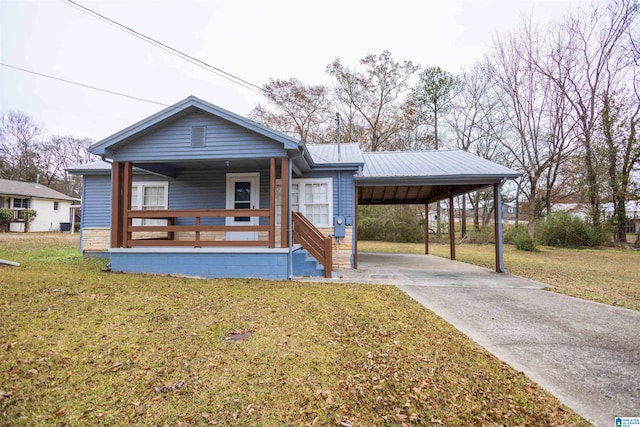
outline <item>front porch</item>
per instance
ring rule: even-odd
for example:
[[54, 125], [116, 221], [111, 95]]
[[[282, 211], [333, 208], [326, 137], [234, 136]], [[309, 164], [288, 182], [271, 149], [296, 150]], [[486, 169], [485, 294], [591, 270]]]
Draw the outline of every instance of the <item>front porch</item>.
[[[292, 175], [289, 158], [261, 160], [268, 163], [268, 194], [261, 188], [259, 172], [227, 168], [219, 177], [226, 180], [226, 208], [200, 208], [178, 209], [161, 209], [132, 209], [133, 162], [113, 162], [111, 171], [112, 199], [110, 242], [111, 271], [126, 272], [142, 272], [162, 274], [179, 274], [207, 277], [255, 277], [275, 279], [286, 279], [295, 275], [298, 264], [294, 259], [293, 251], [304, 249], [324, 267], [320, 272], [326, 277], [332, 277], [332, 238], [323, 234], [301, 215], [292, 211], [289, 191], [277, 191], [278, 187], [289, 190]], [[174, 174], [171, 185], [178, 186], [179, 174]], [[146, 165], [135, 163], [137, 168], [145, 169]], [[260, 200], [267, 203], [267, 207], [260, 208]], [[220, 167], [214, 163], [209, 163], [212, 168]], [[235, 178], [248, 177], [246, 182]], [[250, 177], [257, 177], [252, 184]]]

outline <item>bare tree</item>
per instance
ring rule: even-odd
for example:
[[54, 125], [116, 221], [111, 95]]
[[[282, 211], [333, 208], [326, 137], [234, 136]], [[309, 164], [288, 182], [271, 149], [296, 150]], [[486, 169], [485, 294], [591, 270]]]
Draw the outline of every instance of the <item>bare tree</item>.
[[326, 131], [332, 120], [328, 97], [328, 89], [322, 85], [307, 85], [294, 78], [286, 80], [271, 80], [263, 86], [263, 93], [266, 97], [273, 110], [259, 104], [250, 112], [249, 117], [266, 125], [300, 139], [305, 142], [324, 142]]
[[544, 205], [544, 201], [541, 192], [550, 192], [559, 166], [566, 158], [567, 139], [557, 137], [563, 135], [558, 129], [564, 129], [563, 115], [558, 112], [557, 99], [557, 90], [552, 81], [538, 71], [534, 65], [543, 54], [544, 42], [537, 27], [532, 25], [530, 19], [525, 19], [518, 32], [494, 39], [493, 54], [494, 70], [493, 74], [497, 89], [501, 92], [499, 98], [505, 119], [512, 131], [501, 139], [502, 144], [510, 154], [518, 169], [523, 172], [524, 181], [520, 187], [528, 201], [528, 234], [533, 240], [535, 232], [535, 222], [541, 215]]
[[[600, 210], [601, 184], [598, 179], [597, 135], [601, 117], [602, 105], [601, 98], [607, 84], [609, 67], [618, 67], [617, 61], [622, 45], [629, 42], [630, 29], [639, 12], [638, 3], [634, 0], [614, 0], [604, 6], [597, 4], [586, 10], [582, 8], [575, 16], [570, 16], [555, 26], [552, 36], [551, 53], [545, 57], [536, 59], [537, 70], [553, 81], [567, 99], [575, 124], [572, 128], [584, 151], [585, 173], [587, 196], [590, 206], [590, 219], [595, 225], [600, 223]], [[634, 55], [629, 55], [629, 59], [633, 60]]]
[[[368, 144], [364, 148], [370, 151], [380, 151], [390, 147], [401, 128], [401, 113], [399, 99], [406, 89], [408, 79], [420, 69], [410, 61], [396, 62], [389, 51], [383, 51], [380, 55], [370, 54], [360, 61], [360, 65], [364, 67], [364, 72], [345, 67], [338, 58], [327, 66], [327, 72], [336, 79], [335, 95], [337, 100], [344, 105], [348, 105], [347, 109], [358, 113], [350, 117], [354, 120], [361, 119], [369, 131]], [[346, 125], [354, 126], [347, 121]]]
[[21, 112], [14, 111], [10, 111], [6, 114], [0, 115], [0, 177], [7, 179], [30, 182], [35, 182], [41, 169], [41, 165], [40, 148], [38, 138], [42, 132], [41, 128], [28, 116]]
[[80, 197], [81, 193], [81, 183], [80, 178], [76, 175], [70, 175], [66, 170], [68, 167], [89, 163], [99, 158], [89, 153], [87, 149], [93, 140], [86, 138], [76, 138], [72, 136], [54, 136], [40, 145], [43, 161], [42, 165], [43, 183], [47, 186], [68, 195], [76, 197]]
[[[456, 146], [465, 151], [469, 151], [489, 159], [492, 159], [498, 144], [495, 141], [494, 132], [500, 129], [496, 113], [498, 102], [492, 87], [493, 81], [489, 72], [489, 66], [484, 62], [478, 62], [471, 68], [462, 72], [458, 79], [459, 89], [456, 95], [452, 100], [450, 111], [446, 121], [447, 127], [451, 130]], [[468, 196], [473, 208], [474, 230], [479, 231], [479, 208], [481, 195], [478, 191], [461, 198], [461, 238], [467, 237], [466, 216], [466, 204]]]

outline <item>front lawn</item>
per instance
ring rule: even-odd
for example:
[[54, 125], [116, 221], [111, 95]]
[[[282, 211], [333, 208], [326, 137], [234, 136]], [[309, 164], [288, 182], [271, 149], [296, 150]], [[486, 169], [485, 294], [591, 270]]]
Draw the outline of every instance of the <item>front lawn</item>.
[[[576, 297], [596, 301], [640, 311], [640, 251], [629, 249], [566, 249], [547, 247], [541, 247], [536, 251], [530, 252], [516, 250], [513, 245], [504, 244], [504, 263], [508, 273], [528, 278], [552, 285], [554, 291]], [[456, 260], [495, 269], [495, 250], [493, 245], [460, 244], [456, 246]], [[357, 250], [364, 252], [424, 253], [424, 244], [359, 241]], [[431, 244], [429, 254], [449, 258], [449, 244]]]
[[[74, 252], [78, 241], [68, 236], [0, 236], [0, 258], [21, 262], [21, 267], [0, 267], [0, 425], [317, 425], [367, 426], [436, 425], [589, 425], [522, 374], [501, 362], [394, 287], [241, 280], [208, 280], [100, 272], [106, 261], [83, 259]], [[229, 334], [251, 332], [248, 341], [228, 342]]]

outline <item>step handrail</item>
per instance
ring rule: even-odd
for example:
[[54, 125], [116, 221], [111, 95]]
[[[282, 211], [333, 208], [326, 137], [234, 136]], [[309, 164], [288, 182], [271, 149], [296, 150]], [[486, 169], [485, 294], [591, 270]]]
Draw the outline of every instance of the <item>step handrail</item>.
[[324, 266], [325, 278], [331, 278], [332, 270], [332, 241], [331, 237], [323, 235], [304, 215], [294, 211], [292, 212], [293, 236], [293, 242], [300, 245], [305, 249], [319, 262]]

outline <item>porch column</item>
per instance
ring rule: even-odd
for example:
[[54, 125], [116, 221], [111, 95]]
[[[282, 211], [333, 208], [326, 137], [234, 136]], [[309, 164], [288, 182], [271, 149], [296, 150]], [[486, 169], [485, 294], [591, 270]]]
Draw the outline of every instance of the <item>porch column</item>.
[[288, 208], [289, 206], [289, 193], [290, 189], [289, 180], [289, 160], [287, 157], [283, 157], [281, 161], [281, 234], [281, 248], [289, 248], [289, 219], [290, 213]]
[[[271, 157], [270, 164], [270, 188], [269, 201], [269, 225], [268, 248], [275, 248], [275, 239], [276, 205], [276, 159]], [[283, 190], [281, 187], [281, 193]]]
[[355, 187], [354, 206], [354, 221], [352, 226], [353, 246], [353, 268], [357, 270], [357, 260], [358, 248], [357, 244], [358, 240], [357, 230], [358, 222], [358, 199], [359, 187]]
[[500, 190], [501, 184], [497, 183], [493, 185], [494, 211], [494, 217], [495, 225], [494, 223], [495, 259], [495, 272], [502, 273], [506, 272], [503, 261], [503, 241], [502, 216], [501, 195]]
[[450, 246], [450, 260], [456, 260], [455, 245], [455, 221], [454, 212], [453, 197], [449, 196], [449, 224]]
[[122, 247], [129, 247], [129, 242], [131, 238], [130, 226], [132, 225], [132, 220], [128, 216], [128, 212], [131, 208], [132, 184], [132, 162], [124, 162], [122, 182], [123, 183], [122, 194], [123, 199], [122, 206], [122, 235], [123, 243]]
[[429, 254], [429, 215], [428, 217], [429, 211], [429, 207], [428, 203], [426, 204], [425, 205], [425, 231], [424, 229], [425, 237], [425, 254]]
[[112, 199], [111, 222], [111, 248], [119, 248], [123, 246], [122, 238], [123, 236], [122, 212], [123, 208], [123, 200], [122, 193], [124, 170], [124, 165], [120, 162], [112, 162]]

